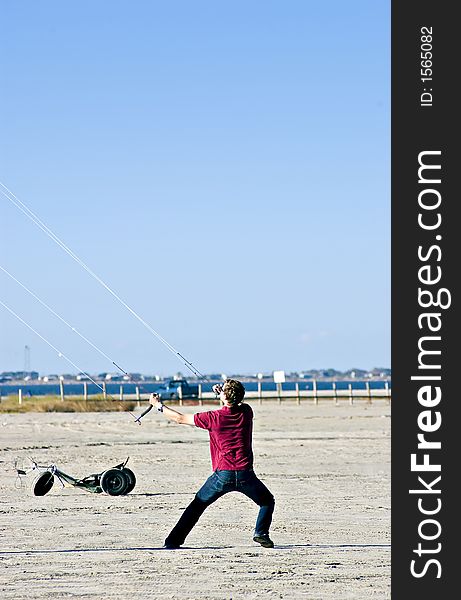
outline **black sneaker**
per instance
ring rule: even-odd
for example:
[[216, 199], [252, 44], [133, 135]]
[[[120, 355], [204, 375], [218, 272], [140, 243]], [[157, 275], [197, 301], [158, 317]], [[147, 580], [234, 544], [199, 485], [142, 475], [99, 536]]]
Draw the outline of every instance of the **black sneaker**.
[[174, 549], [179, 549], [180, 547], [179, 545], [170, 543], [165, 543], [163, 547], [163, 549], [173, 550]]
[[268, 534], [264, 534], [262, 535], [257, 535], [253, 537], [253, 541], [260, 544], [262, 546], [266, 548], [271, 548], [275, 547], [273, 542], [270, 538]]

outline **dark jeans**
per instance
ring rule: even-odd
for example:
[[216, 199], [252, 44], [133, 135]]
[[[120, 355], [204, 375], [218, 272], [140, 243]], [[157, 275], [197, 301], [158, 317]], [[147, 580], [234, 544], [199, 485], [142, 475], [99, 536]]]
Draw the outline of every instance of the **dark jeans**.
[[205, 510], [209, 506], [219, 498], [228, 492], [237, 491], [244, 494], [260, 506], [255, 529], [254, 535], [268, 535], [275, 503], [273, 496], [266, 486], [258, 479], [253, 470], [236, 471], [226, 470], [216, 470], [207, 480], [197, 493], [193, 500], [185, 510], [178, 522], [165, 540], [166, 544], [182, 545], [186, 538]]

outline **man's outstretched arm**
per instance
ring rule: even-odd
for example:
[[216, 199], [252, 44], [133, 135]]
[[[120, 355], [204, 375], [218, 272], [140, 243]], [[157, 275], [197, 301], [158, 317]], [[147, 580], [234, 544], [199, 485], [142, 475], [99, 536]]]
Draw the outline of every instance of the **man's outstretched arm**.
[[168, 419], [173, 421], [179, 424], [191, 425], [195, 425], [194, 420], [194, 414], [184, 414], [177, 411], [163, 404], [160, 400], [158, 394], [152, 393], [149, 399], [149, 403], [153, 405], [158, 411], [163, 413]]

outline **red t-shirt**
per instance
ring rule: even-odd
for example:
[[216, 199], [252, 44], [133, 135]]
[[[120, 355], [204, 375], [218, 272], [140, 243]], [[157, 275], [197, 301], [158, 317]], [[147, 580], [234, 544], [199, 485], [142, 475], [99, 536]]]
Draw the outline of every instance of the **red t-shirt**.
[[247, 470], [253, 468], [252, 431], [253, 411], [247, 403], [234, 407], [225, 406], [221, 409], [198, 413], [194, 414], [194, 422], [196, 426], [208, 430], [210, 439], [210, 450], [213, 470]]

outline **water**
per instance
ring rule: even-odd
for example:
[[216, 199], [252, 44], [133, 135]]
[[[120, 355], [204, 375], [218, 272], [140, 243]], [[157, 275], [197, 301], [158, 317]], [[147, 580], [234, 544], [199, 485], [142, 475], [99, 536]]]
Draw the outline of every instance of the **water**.
[[[6, 384], [0, 384], [0, 395], [4, 397], [10, 395], [17, 395], [20, 388], [24, 397], [28, 397], [49, 395], [60, 396], [60, 383], [42, 384], [25, 383], [12, 385]], [[136, 387], [139, 387], [141, 394], [147, 394], [155, 391], [163, 384], [154, 382], [146, 383], [127, 383], [106, 383], [106, 393], [116, 397], [120, 392], [120, 386], [123, 385], [123, 394], [136, 394]], [[352, 381], [317, 381], [317, 390], [332, 390], [335, 382], [337, 390], [347, 390], [351, 384], [353, 390], [365, 390], [367, 381], [350, 380]], [[83, 383], [64, 383], [64, 391], [66, 395], [83, 395]], [[313, 381], [298, 380], [300, 390], [313, 390]], [[385, 389], [385, 381], [368, 381], [371, 390]], [[102, 390], [92, 383], [88, 382], [88, 395], [102, 394]], [[276, 384], [272, 382], [262, 381], [262, 391], [276, 391]], [[258, 382], [243, 382], [247, 391], [258, 391]], [[287, 382], [282, 385], [282, 390], [291, 391], [296, 390], [296, 382]], [[212, 383], [202, 383], [202, 392], [212, 391]], [[387, 380], [390, 389], [392, 380]]]

